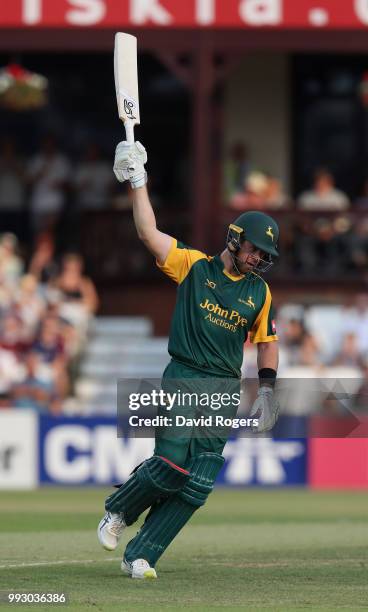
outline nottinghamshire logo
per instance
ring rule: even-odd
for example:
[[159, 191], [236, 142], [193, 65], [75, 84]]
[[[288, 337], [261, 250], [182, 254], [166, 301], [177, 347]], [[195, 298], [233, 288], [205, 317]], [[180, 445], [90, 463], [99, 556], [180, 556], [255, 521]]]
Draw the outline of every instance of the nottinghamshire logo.
[[242, 327], [246, 326], [247, 322], [246, 318], [241, 316], [238, 311], [234, 310], [235, 309], [230, 310], [222, 308], [218, 303], [215, 304], [211, 302], [206, 298], [203, 302], [198, 305], [209, 313], [205, 316], [205, 319], [216, 325], [223, 327], [233, 332], [236, 332], [239, 326]]
[[245, 300], [241, 298], [238, 299], [239, 302], [254, 309], [255, 309], [255, 304], [253, 300], [252, 296], [250, 296], [246, 299], [248, 300]]

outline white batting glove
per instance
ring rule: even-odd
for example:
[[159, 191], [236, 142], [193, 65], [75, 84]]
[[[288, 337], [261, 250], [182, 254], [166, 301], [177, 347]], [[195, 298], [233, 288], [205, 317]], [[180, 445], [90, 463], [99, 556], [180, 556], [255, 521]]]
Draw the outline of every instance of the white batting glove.
[[259, 387], [257, 397], [252, 406], [249, 417], [258, 419], [258, 427], [254, 427], [254, 432], [261, 433], [271, 430], [277, 421], [280, 407], [278, 402], [274, 396], [274, 392], [272, 387], [266, 385]]
[[131, 144], [126, 141], [122, 141], [116, 147], [114, 164], [113, 169], [116, 177], [119, 182], [123, 182], [129, 180], [132, 187], [135, 189], [146, 184], [147, 180], [147, 176], [144, 165], [147, 161], [147, 154], [143, 145], [138, 141]]

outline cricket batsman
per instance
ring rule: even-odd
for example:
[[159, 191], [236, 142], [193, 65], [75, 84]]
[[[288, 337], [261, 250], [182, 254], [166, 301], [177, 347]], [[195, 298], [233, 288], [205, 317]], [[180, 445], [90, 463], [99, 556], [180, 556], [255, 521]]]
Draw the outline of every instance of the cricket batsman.
[[[145, 148], [138, 141], [132, 144], [122, 141], [116, 148], [114, 172], [120, 183], [129, 180], [133, 191], [133, 216], [138, 236], [156, 259], [157, 266], [178, 285], [177, 299], [171, 325], [168, 349], [171, 359], [163, 375], [163, 385], [171, 380], [207, 379], [219, 383], [230, 380], [239, 384], [244, 344], [249, 334], [251, 342], [257, 344], [259, 387], [250, 415], [258, 418], [258, 432], [270, 431], [277, 420], [279, 407], [274, 395], [278, 363], [278, 344], [269, 287], [260, 275], [272, 265], [272, 257], [278, 257], [277, 245], [279, 230], [275, 220], [262, 212], [250, 211], [240, 215], [228, 229], [225, 248], [220, 255], [210, 256], [187, 246], [158, 229], [146, 187], [147, 177], [145, 166], [147, 156]], [[199, 436], [194, 429], [192, 435], [167, 435], [164, 430], [156, 433], [154, 454], [135, 469], [128, 480], [106, 499], [105, 506], [106, 513], [97, 529], [99, 543], [110, 552], [116, 548], [125, 527], [134, 524], [143, 512], [150, 509], [142, 527], [126, 547], [121, 567], [124, 572], [137, 579], [157, 578], [155, 564], [196, 510], [205, 504], [224, 461], [222, 454], [228, 435]]]

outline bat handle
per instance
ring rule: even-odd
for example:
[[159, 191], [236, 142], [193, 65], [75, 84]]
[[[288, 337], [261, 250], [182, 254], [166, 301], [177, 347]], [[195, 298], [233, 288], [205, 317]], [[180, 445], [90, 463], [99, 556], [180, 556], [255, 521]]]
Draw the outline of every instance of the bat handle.
[[134, 125], [131, 121], [127, 120], [129, 121], [125, 121], [124, 124], [126, 135], [126, 140], [129, 144], [133, 144], [135, 142], [134, 133]]

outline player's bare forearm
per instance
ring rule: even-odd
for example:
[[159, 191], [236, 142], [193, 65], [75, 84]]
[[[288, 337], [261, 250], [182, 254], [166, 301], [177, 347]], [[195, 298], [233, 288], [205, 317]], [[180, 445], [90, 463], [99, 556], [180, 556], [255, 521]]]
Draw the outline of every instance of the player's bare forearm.
[[277, 371], [278, 367], [279, 355], [278, 344], [277, 340], [272, 342], [258, 343], [257, 346], [258, 353], [257, 354], [257, 361], [258, 369], [269, 368]]
[[143, 241], [148, 240], [157, 229], [156, 220], [155, 216], [148, 194], [146, 184], [138, 189], [132, 190], [133, 196], [133, 212], [134, 220], [138, 236]]
[[172, 242], [172, 237], [158, 230], [157, 228], [155, 215], [150, 201], [146, 185], [133, 190], [133, 213], [136, 229], [139, 237], [148, 249], [156, 258], [160, 265], [164, 263], [169, 252]]
[[163, 264], [166, 260], [168, 254], [172, 243], [172, 238], [157, 229], [156, 220], [148, 194], [146, 186], [147, 176], [144, 165], [147, 161], [147, 154], [143, 145], [138, 142], [129, 143], [126, 141], [121, 141], [116, 147], [114, 163], [114, 171], [115, 175], [120, 182], [129, 181], [132, 188], [133, 198], [133, 211], [135, 224], [137, 231], [139, 237], [148, 249], [156, 258], [159, 264]]

